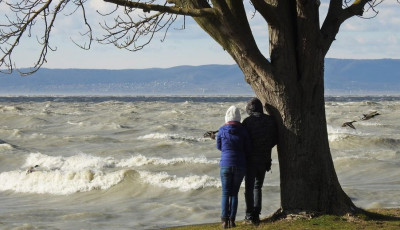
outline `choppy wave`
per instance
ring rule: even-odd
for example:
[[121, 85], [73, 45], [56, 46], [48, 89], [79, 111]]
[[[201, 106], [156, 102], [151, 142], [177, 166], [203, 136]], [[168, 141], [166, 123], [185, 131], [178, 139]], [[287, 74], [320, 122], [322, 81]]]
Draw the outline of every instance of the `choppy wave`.
[[353, 136], [360, 132], [356, 130], [350, 129], [348, 128], [336, 127], [329, 125], [327, 126], [328, 134], [328, 138], [330, 142], [333, 142], [342, 140], [348, 138], [349, 136]]
[[14, 148], [13, 146], [7, 143], [1, 143], [0, 146], [0, 151], [5, 150], [10, 150]]
[[18, 129], [13, 129], [1, 128], [0, 131], [0, 133], [2, 133], [9, 137], [16, 138], [20, 138], [21, 136], [21, 131]]
[[[0, 176], [0, 191], [11, 191], [25, 193], [45, 193], [57, 195], [66, 195], [79, 192], [86, 192], [94, 190], [104, 190], [116, 185], [123, 181], [127, 172], [133, 170], [139, 173], [141, 182], [148, 184], [185, 191], [211, 187], [218, 187], [220, 183], [218, 179], [205, 175], [193, 175], [185, 177], [179, 177], [175, 175], [170, 175], [166, 172], [153, 172], [142, 170], [136, 170], [135, 167], [152, 164], [153, 165], [173, 165], [181, 163], [196, 164], [218, 164], [217, 160], [209, 160], [204, 157], [194, 158], [189, 157], [185, 158], [180, 158], [166, 159], [155, 157], [146, 157], [142, 155], [133, 156], [130, 158], [118, 160], [112, 157], [98, 157], [85, 154], [80, 154], [68, 157], [58, 156], [51, 156], [39, 153], [32, 153], [27, 156], [24, 166], [23, 164], [20, 169], [1, 173]], [[26, 169], [34, 165], [40, 165], [33, 173], [27, 173]]]
[[25, 163], [21, 168], [27, 168], [34, 165], [39, 165], [43, 168], [51, 170], [70, 170], [93, 169], [98, 169], [120, 167], [131, 167], [147, 165], [174, 165], [182, 163], [193, 164], [218, 164], [218, 160], [210, 160], [203, 156], [197, 157], [183, 157], [168, 159], [157, 157], [147, 157], [140, 154], [124, 159], [118, 160], [112, 157], [100, 157], [88, 155], [83, 153], [69, 157], [57, 156], [50, 156], [39, 153], [31, 153], [27, 158]]
[[86, 169], [94, 170], [92, 169], [100, 170], [104, 168], [109, 168], [114, 167], [116, 162], [114, 158], [110, 157], [100, 157], [84, 154], [83, 153], [76, 155], [68, 157], [58, 156], [51, 156], [40, 153], [31, 153], [27, 158], [22, 168], [26, 168], [30, 167], [34, 165], [40, 165], [41, 169], [52, 170], [73, 171], [88, 170]]
[[191, 164], [218, 164], [218, 160], [210, 160], [203, 156], [201, 157], [196, 158], [192, 157], [181, 157], [177, 158], [167, 159], [156, 157], [147, 157], [139, 154], [128, 159], [124, 159], [120, 161], [117, 165], [117, 166], [122, 167], [131, 167], [136, 166], [151, 165], [173, 165], [186, 163]]
[[126, 126], [118, 124], [113, 122], [107, 123], [95, 123], [79, 121], [80, 122], [67, 121], [67, 125], [68, 124], [72, 126], [87, 127], [88, 127], [99, 130], [116, 130], [124, 128], [128, 128]]
[[5, 150], [11, 150], [15, 148], [17, 147], [13, 145], [8, 143], [7, 142], [0, 139], [0, 151]]
[[368, 144], [369, 145], [377, 147], [384, 147], [390, 149], [399, 149], [400, 147], [400, 139], [389, 137], [374, 136], [372, 137], [364, 138], [362, 141], [364, 146]]
[[[26, 193], [37, 193], [41, 194], [45, 193], [59, 195], [65, 195], [80, 192], [85, 192], [100, 189], [100, 190], [107, 189], [121, 182], [125, 176], [126, 169], [119, 169], [115, 171], [108, 171], [103, 169], [115, 166], [115, 160], [112, 158], [104, 158], [81, 154], [69, 157], [55, 156], [50, 156], [39, 153], [30, 153], [27, 158], [24, 165], [19, 169], [7, 172], [0, 173], [0, 191], [10, 191]], [[34, 172], [30, 173], [23, 169], [29, 168], [34, 165], [39, 165]]]
[[4, 172], [0, 174], [0, 179], [1, 183], [0, 187], [0, 191], [5, 191], [10, 190], [15, 192], [28, 193], [36, 193], [43, 194], [45, 193], [57, 195], [66, 195], [78, 192], [85, 192], [97, 189], [104, 190], [102, 189], [107, 189], [121, 182], [124, 177], [125, 170], [120, 170], [115, 172], [105, 173], [99, 171], [95, 172], [91, 170], [71, 171], [54, 170], [52, 171], [37, 171], [27, 174], [25, 171], [17, 170], [16, 171]]
[[363, 136], [343, 133], [340, 134], [338, 133], [329, 135], [329, 140], [333, 145], [338, 146], [345, 149], [351, 148], [355, 148], [362, 149], [369, 147], [376, 149], [377, 148], [391, 149], [392, 150], [400, 148], [400, 139], [390, 137], [374, 136], [366, 136], [368, 135]]
[[[329, 125], [328, 126], [328, 136], [330, 143], [337, 143], [342, 142], [345, 144], [349, 144], [361, 147], [370, 146], [381, 147], [385, 147], [391, 149], [400, 147], [400, 139], [397, 137], [385, 136], [381, 134], [378, 135], [373, 133], [363, 132], [363, 131], [346, 128], [340, 128], [342, 127], [335, 128]], [[374, 122], [372, 123], [368, 123], [368, 126], [380, 126], [379, 123]]]
[[16, 111], [21, 111], [24, 110], [20, 107], [16, 106], [3, 105], [0, 105], [0, 112]]
[[166, 172], [154, 173], [146, 171], [139, 171], [140, 176], [143, 181], [150, 184], [161, 187], [177, 189], [181, 191], [197, 190], [198, 189], [214, 187], [215, 188], [220, 187], [220, 180], [210, 176], [204, 175], [192, 175], [184, 177], [178, 177], [175, 175], [170, 175]]
[[207, 138], [202, 138], [187, 136], [182, 136], [177, 134], [159, 133], [152, 133], [142, 136], [138, 137], [138, 139], [157, 139], [174, 140], [179, 141], [194, 142], [198, 142], [207, 140]]

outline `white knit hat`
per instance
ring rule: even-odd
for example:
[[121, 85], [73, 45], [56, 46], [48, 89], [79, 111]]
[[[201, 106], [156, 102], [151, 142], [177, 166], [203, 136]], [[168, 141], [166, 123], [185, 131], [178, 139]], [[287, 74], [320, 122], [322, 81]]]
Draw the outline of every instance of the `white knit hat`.
[[240, 112], [238, 108], [234, 106], [231, 106], [227, 111], [225, 117], [225, 122], [234, 121], [240, 122], [241, 121], [241, 117]]

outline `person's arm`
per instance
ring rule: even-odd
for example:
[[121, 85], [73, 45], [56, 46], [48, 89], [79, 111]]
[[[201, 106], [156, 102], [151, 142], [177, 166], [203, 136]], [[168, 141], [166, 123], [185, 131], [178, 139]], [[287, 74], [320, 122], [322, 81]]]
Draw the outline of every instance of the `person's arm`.
[[219, 130], [216, 137], [216, 145], [217, 149], [221, 151], [221, 131]]

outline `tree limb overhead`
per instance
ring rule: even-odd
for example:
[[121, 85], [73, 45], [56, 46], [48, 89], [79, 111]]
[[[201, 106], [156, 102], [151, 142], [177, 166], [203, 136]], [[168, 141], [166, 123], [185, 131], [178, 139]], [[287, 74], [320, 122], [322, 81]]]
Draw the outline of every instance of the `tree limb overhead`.
[[186, 15], [195, 17], [199, 17], [203, 16], [212, 15], [216, 12], [211, 8], [193, 9], [177, 7], [167, 6], [163, 5], [151, 4], [136, 2], [132, 1], [120, 0], [103, 0], [106, 2], [113, 3], [117, 5], [132, 8], [136, 8], [141, 9], [145, 12], [155, 11], [180, 15]]
[[343, 9], [342, 3], [343, 4], [342, 0], [331, 0], [330, 3], [327, 16], [321, 28], [322, 38], [324, 41], [324, 53], [327, 53], [332, 43], [335, 39], [336, 35], [339, 31], [340, 26], [348, 19], [354, 16], [362, 16], [364, 12], [364, 8], [367, 3], [375, 1], [373, 0], [357, 0], [352, 4], [348, 8]]

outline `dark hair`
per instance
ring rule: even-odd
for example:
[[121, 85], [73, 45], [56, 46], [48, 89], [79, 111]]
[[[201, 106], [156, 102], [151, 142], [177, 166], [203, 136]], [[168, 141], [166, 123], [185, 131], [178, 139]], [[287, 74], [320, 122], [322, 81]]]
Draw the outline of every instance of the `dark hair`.
[[249, 100], [247, 105], [246, 106], [246, 111], [249, 115], [256, 112], [263, 113], [263, 107], [261, 101], [257, 98], [255, 97]]

